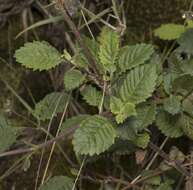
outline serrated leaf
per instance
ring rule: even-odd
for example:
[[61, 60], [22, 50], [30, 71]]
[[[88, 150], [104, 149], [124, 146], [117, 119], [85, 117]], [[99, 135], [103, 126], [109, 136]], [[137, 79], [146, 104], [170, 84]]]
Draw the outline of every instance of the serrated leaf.
[[154, 30], [154, 35], [158, 37], [163, 40], [174, 40], [179, 38], [181, 34], [185, 32], [185, 27], [183, 25], [177, 24], [164, 24], [162, 25], [158, 28]]
[[192, 140], [193, 140], [193, 126], [192, 128], [193, 124], [193, 119], [188, 116], [187, 117], [184, 113], [181, 117], [179, 122], [180, 122], [182, 130], [183, 130], [184, 134]]
[[78, 87], [84, 82], [85, 78], [85, 76], [78, 70], [70, 70], [66, 72], [64, 76], [64, 82], [66, 90], [72, 90]]
[[193, 94], [192, 93], [184, 99], [182, 103], [182, 107], [183, 111], [187, 113], [191, 116], [193, 116]]
[[52, 46], [47, 42], [43, 41], [42, 42], [38, 41], [33, 41], [35, 42], [31, 42], [25, 43], [25, 45], [16, 51], [15, 54], [16, 61], [21, 64], [27, 68], [35, 70], [43, 71], [44, 70], [48, 70], [55, 67], [60, 64], [63, 60], [61, 57], [61, 54]]
[[177, 41], [179, 44], [181, 49], [184, 49], [182, 50], [188, 53], [191, 53], [192, 55], [193, 51], [193, 30], [192, 28], [187, 30], [185, 30], [187, 31], [183, 33]]
[[53, 177], [50, 179], [44, 184], [40, 186], [38, 190], [72, 190], [74, 182], [73, 179], [70, 178], [66, 176], [56, 176], [54, 177]]
[[156, 110], [156, 105], [154, 104], [149, 105], [145, 105], [141, 104], [143, 105], [139, 105], [136, 110], [137, 114], [133, 119], [133, 124], [132, 126], [138, 131], [140, 131], [144, 129], [153, 123], [154, 120], [155, 122]]
[[99, 48], [99, 56], [100, 62], [103, 66], [106, 71], [112, 74], [112, 73], [116, 71], [116, 62], [118, 57], [120, 41], [120, 37], [119, 37], [118, 33], [106, 27], [105, 26], [102, 30], [102, 31], [99, 38], [100, 47]]
[[6, 120], [4, 116], [0, 115], [0, 153], [1, 153], [8, 149], [16, 140], [17, 136], [16, 129], [15, 129], [11, 126], [10, 125], [7, 120]]
[[155, 88], [156, 84], [157, 75], [156, 70], [156, 65], [152, 65], [151, 63], [150, 65], [146, 64], [148, 65], [143, 65], [135, 68], [128, 73], [121, 86], [119, 90], [119, 95], [123, 102], [128, 102], [136, 104], [144, 101], [149, 97], [151, 96]]
[[[53, 116], [56, 116], [58, 112], [59, 113], [63, 112], [68, 100], [68, 95], [64, 93], [60, 92], [54, 92], [47, 95], [39, 102], [35, 105], [34, 114], [34, 116], [43, 121], [47, 120], [45, 119], [49, 119]], [[55, 115], [54, 113], [55, 111]]]
[[145, 133], [138, 134], [137, 137], [138, 138], [134, 138], [136, 139], [132, 141], [135, 145], [139, 147], [144, 149], [145, 148], [147, 147], [150, 140], [150, 138], [149, 134], [145, 132]]
[[127, 118], [130, 116], [132, 116], [136, 115], [135, 105], [131, 103], [127, 102], [129, 103], [123, 103], [120, 99], [113, 96], [112, 98], [111, 96], [110, 108], [112, 112], [112, 113], [116, 114], [116, 119], [117, 123], [121, 123]]
[[81, 94], [83, 97], [83, 98], [89, 105], [94, 106], [99, 106], [101, 102], [102, 98], [102, 92], [98, 90], [94, 87], [90, 85], [86, 87], [81, 93]]
[[172, 90], [176, 93], [178, 93], [185, 96], [190, 92], [193, 90], [193, 84], [192, 86], [193, 76], [186, 74], [187, 75], [182, 75], [178, 77], [173, 81], [172, 86]]
[[157, 190], [173, 190], [172, 184], [174, 184], [174, 181], [169, 179], [167, 180], [161, 184], [158, 188], [155, 189]]
[[95, 115], [96, 116], [91, 116], [82, 122], [81, 122], [80, 126], [75, 132], [73, 137], [73, 141], [74, 149], [77, 154], [87, 154], [91, 156], [95, 154], [99, 154], [107, 150], [114, 143], [116, 135], [116, 132], [114, 128], [111, 123], [106, 118], [101, 116]]
[[71, 117], [72, 118], [69, 118], [62, 124], [61, 131], [65, 131], [64, 130], [77, 125], [80, 125], [81, 122], [89, 117], [89, 115], [85, 114], [79, 114], [79, 115]]
[[165, 111], [166, 111], [171, 114], [174, 115], [180, 112], [181, 108], [181, 104], [180, 99], [182, 99], [178, 96], [170, 95], [170, 97], [165, 99], [164, 102], [164, 107]]
[[154, 49], [152, 45], [146, 44], [141, 43], [141, 44], [134, 45], [123, 47], [120, 52], [119, 58], [118, 65], [120, 68], [122, 72], [126, 72], [125, 71], [133, 68], [140, 65], [145, 63], [146, 61], [150, 59], [150, 58], [154, 52]]
[[177, 115], [173, 116], [167, 113], [168, 112], [160, 111], [157, 116], [156, 118], [156, 122], [157, 126], [165, 136], [173, 138], [175, 138], [179, 137], [183, 135], [183, 130], [182, 132], [180, 121], [179, 123], [180, 119], [180, 115]]

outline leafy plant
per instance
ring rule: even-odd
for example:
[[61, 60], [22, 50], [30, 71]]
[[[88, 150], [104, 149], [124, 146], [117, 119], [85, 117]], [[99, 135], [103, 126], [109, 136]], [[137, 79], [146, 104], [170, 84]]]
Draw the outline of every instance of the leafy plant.
[[[193, 49], [192, 42], [193, 30], [190, 23], [185, 26], [173, 24], [165, 25], [155, 31], [155, 35], [162, 39], [169, 40], [177, 39], [178, 47], [168, 54], [163, 62], [152, 44], [139, 43], [135, 45], [130, 45], [122, 46], [121, 41], [121, 34], [104, 26], [97, 40], [84, 37], [84, 43], [88, 49], [88, 55], [84, 53], [84, 47], [77, 43], [75, 54], [71, 54], [65, 49], [62, 55], [53, 47], [45, 42], [37, 42], [27, 43], [24, 47], [17, 50], [15, 55], [17, 62], [25, 66], [34, 70], [48, 70], [56, 67], [59, 63], [68, 62], [68, 68], [64, 75], [64, 88], [59, 92], [55, 92], [48, 94], [45, 98], [35, 105], [33, 115], [41, 121], [45, 121], [62, 112], [69, 101], [73, 99], [78, 100], [78, 104], [72, 102], [73, 111], [69, 112], [70, 117], [63, 122], [60, 129], [60, 135], [73, 128], [72, 142], [73, 148], [79, 160], [81, 155], [92, 157], [111, 151], [122, 143], [133, 147], [132, 151], [122, 151], [130, 153], [140, 148], [145, 149], [148, 145], [154, 132], [156, 126], [163, 135], [172, 138], [177, 138], [185, 135], [193, 140], [192, 120], [193, 112], [192, 104], [193, 106]], [[44, 186], [40, 187], [41, 190], [46, 190], [53, 186], [56, 189], [69, 189], [66, 185], [71, 184], [71, 180], [65, 177], [56, 177], [48, 181]], [[155, 189], [171, 189], [173, 183], [170, 181], [161, 182], [160, 177], [149, 180], [147, 187], [155, 187]], [[79, 109], [80, 105], [84, 105], [86, 109]], [[64, 184], [65, 180], [69, 181]]]

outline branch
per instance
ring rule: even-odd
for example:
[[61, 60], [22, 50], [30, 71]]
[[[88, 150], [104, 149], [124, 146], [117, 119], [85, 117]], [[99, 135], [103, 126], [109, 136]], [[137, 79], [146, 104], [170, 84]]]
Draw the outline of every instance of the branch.
[[44, 143], [38, 145], [34, 145], [37, 147], [33, 148], [22, 148], [9, 151], [5, 152], [0, 154], [0, 158], [7, 157], [7, 156], [11, 156], [20, 154], [33, 152], [43, 148], [47, 147], [51, 145], [55, 142], [62, 139], [66, 138], [74, 132], [78, 127], [79, 126], [75, 126], [73, 127], [72, 127], [66, 130], [65, 132], [58, 136]]

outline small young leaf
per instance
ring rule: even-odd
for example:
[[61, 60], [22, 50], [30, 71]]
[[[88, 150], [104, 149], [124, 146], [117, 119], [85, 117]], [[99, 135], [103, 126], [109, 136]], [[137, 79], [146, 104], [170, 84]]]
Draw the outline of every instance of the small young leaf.
[[135, 105], [131, 103], [127, 102], [129, 103], [123, 103], [120, 99], [115, 97], [111, 97], [110, 108], [112, 112], [112, 113], [116, 114], [116, 119], [117, 123], [121, 123], [127, 118], [130, 116], [132, 116], [136, 115]]
[[70, 178], [66, 176], [57, 176], [53, 177], [46, 182], [45, 184], [41, 185], [39, 189], [37, 190], [72, 190], [74, 182], [73, 179]]
[[[53, 116], [51, 115], [56, 116], [57, 113], [59, 113], [63, 112], [66, 105], [67, 104], [68, 96], [67, 94], [60, 92], [54, 92], [45, 96], [41, 101], [36, 104], [34, 111], [34, 116], [43, 121], [47, 120], [45, 119], [49, 119]], [[55, 115], [54, 113], [55, 111]]]
[[60, 64], [63, 60], [60, 53], [52, 46], [47, 42], [43, 41], [42, 42], [36, 41], [32, 42], [29, 42], [24, 45], [24, 47], [22, 47], [16, 51], [15, 56], [17, 62], [20, 63], [27, 68], [35, 70], [43, 71], [44, 70], [48, 70], [55, 67]]
[[162, 133], [168, 137], [175, 138], [179, 137], [183, 135], [183, 133], [180, 122], [179, 123], [180, 119], [180, 116], [178, 115], [173, 116], [167, 113], [168, 112], [160, 111], [157, 116], [156, 119], [156, 123], [158, 127], [161, 131]]
[[99, 154], [103, 152], [109, 148], [114, 143], [116, 135], [116, 132], [110, 121], [109, 121], [104, 117], [96, 115], [95, 116], [91, 116], [81, 122], [80, 126], [75, 132], [73, 137], [73, 141], [74, 149], [77, 154], [88, 154], [91, 156], [95, 154]]
[[193, 126], [192, 128], [193, 124], [193, 119], [191, 117], [187, 116], [184, 114], [183, 114], [180, 119], [180, 122], [182, 129], [186, 136], [188, 136], [192, 141], [193, 139]]
[[154, 53], [154, 49], [152, 45], [142, 43], [142, 44], [133, 45], [124, 47], [120, 50], [120, 57], [118, 62], [118, 66], [119, 66], [122, 72], [126, 72], [125, 71], [133, 68], [140, 65], [145, 63], [145, 61], [149, 60], [153, 53]]
[[174, 115], [180, 112], [181, 108], [181, 106], [180, 97], [178, 96], [171, 95], [169, 98], [165, 99], [164, 104], [164, 109], [169, 113], [173, 115]]
[[165, 24], [163, 25], [162, 25], [158, 28], [155, 30], [154, 31], [155, 36], [156, 36], [163, 40], [174, 40], [180, 37], [181, 34], [185, 32], [185, 27], [183, 25], [175, 24]]
[[121, 86], [119, 90], [119, 94], [123, 102], [130, 102], [135, 104], [138, 103], [145, 101], [148, 97], [150, 97], [153, 92], [155, 88], [157, 76], [156, 70], [156, 66], [151, 64], [150, 65], [146, 64], [135, 68], [128, 73]]
[[116, 62], [118, 57], [120, 41], [120, 37], [119, 37], [118, 33], [106, 27], [104, 27], [100, 35], [99, 39], [100, 45], [99, 52], [99, 56], [100, 62], [103, 66], [106, 71], [112, 74], [112, 73], [116, 71]]
[[10, 125], [6, 120], [4, 116], [0, 115], [0, 153], [4, 152], [6, 150], [16, 141], [17, 135], [16, 129], [15, 129], [11, 126]]
[[136, 139], [132, 141], [135, 145], [139, 147], [144, 149], [145, 148], [147, 147], [150, 140], [150, 138], [149, 134], [145, 132], [146, 133], [138, 134]]
[[97, 90], [96, 88], [90, 85], [86, 87], [81, 93], [83, 97], [83, 98], [89, 105], [94, 106], [99, 106], [101, 102], [102, 98], [102, 92]]
[[64, 76], [64, 82], [66, 90], [70, 90], [69, 91], [74, 89], [78, 87], [84, 82], [85, 78], [85, 76], [78, 70], [70, 70], [66, 72]]

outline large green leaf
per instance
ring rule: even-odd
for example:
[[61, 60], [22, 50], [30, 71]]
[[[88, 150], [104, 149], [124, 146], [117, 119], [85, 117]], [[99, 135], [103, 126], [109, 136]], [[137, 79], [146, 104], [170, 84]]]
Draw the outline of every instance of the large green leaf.
[[49, 119], [53, 116], [56, 116], [57, 113], [59, 113], [63, 112], [65, 107], [67, 103], [68, 97], [68, 95], [62, 92], [54, 92], [47, 95], [39, 102], [35, 105], [34, 114], [34, 116], [43, 121], [47, 119]]
[[52, 46], [47, 42], [43, 41], [42, 42], [38, 41], [33, 41], [35, 42], [31, 42], [25, 43], [24, 47], [22, 47], [16, 51], [15, 56], [17, 62], [20, 63], [27, 68], [31, 68], [30, 69], [42, 71], [43, 70], [48, 70], [55, 67], [63, 61], [61, 57], [61, 54]]
[[120, 41], [120, 37], [119, 37], [118, 33], [106, 27], [105, 26], [102, 30], [102, 31], [99, 38], [100, 45], [99, 52], [99, 56], [100, 62], [104, 67], [104, 69], [110, 73], [112, 73], [116, 71], [116, 62], [118, 57]]
[[17, 135], [16, 129], [11, 126], [5, 118], [4, 116], [0, 115], [0, 153], [1, 153], [6, 150], [16, 141]]
[[167, 113], [168, 112], [160, 111], [157, 115], [156, 119], [156, 123], [158, 127], [161, 131], [162, 133], [168, 137], [175, 138], [179, 137], [183, 135], [183, 132], [181, 126], [180, 119], [181, 119], [180, 115], [177, 115], [173, 116]]
[[72, 190], [74, 182], [73, 179], [70, 178], [66, 176], [56, 176], [54, 177], [53, 177], [50, 179], [44, 184], [40, 186], [38, 190]]
[[148, 44], [143, 44], [143, 43], [135, 45], [127, 46], [121, 49], [118, 64], [122, 72], [126, 72], [125, 71], [135, 67], [144, 63], [151, 57], [154, 52], [154, 50], [153, 46]]
[[118, 92], [122, 101], [126, 102], [130, 102], [135, 104], [138, 103], [145, 101], [147, 98], [151, 96], [155, 88], [157, 76], [156, 69], [156, 65], [150, 64], [146, 64], [135, 68], [128, 73], [121, 86]]
[[64, 76], [64, 82], [66, 90], [72, 90], [80, 86], [83, 82], [85, 80], [85, 76], [78, 70], [70, 70], [66, 72]]
[[81, 93], [83, 97], [83, 98], [89, 105], [94, 106], [99, 106], [101, 102], [102, 98], [102, 92], [98, 90], [94, 87], [90, 85], [86, 87]]
[[114, 143], [116, 135], [116, 132], [110, 121], [104, 117], [96, 115], [97, 116], [91, 116], [88, 118], [82, 121], [79, 128], [75, 131], [73, 138], [73, 143], [75, 152], [81, 154], [88, 154], [91, 156], [95, 154], [99, 154], [105, 151], [106, 150]]
[[183, 25], [177, 24], [164, 24], [162, 25], [158, 28], [155, 30], [154, 31], [155, 36], [159, 37], [160, 39], [167, 40], [174, 40], [180, 37], [181, 34], [185, 32], [185, 27]]
[[131, 116], [136, 115], [135, 105], [131, 103], [127, 102], [129, 103], [123, 103], [120, 99], [113, 96], [112, 95], [110, 102], [110, 108], [112, 112], [112, 113], [116, 114], [116, 119], [117, 123], [122, 123], [127, 117]]

